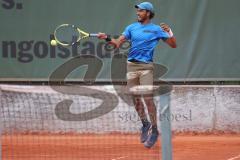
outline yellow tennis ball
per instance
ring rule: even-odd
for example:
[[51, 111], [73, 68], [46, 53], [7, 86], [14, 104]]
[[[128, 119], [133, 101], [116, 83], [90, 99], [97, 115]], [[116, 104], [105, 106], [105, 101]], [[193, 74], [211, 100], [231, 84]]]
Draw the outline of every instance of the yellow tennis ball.
[[56, 46], [57, 44], [56, 40], [51, 40], [51, 42], [50, 42], [52, 46]]

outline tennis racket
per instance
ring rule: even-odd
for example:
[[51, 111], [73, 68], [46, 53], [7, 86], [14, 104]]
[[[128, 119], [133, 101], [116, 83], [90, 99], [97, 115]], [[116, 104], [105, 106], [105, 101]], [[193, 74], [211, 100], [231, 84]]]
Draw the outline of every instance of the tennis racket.
[[84, 39], [90, 37], [96, 37], [99, 35], [96, 33], [88, 33], [80, 29], [74, 25], [70, 24], [62, 24], [57, 27], [54, 32], [54, 37], [57, 44], [64, 46], [69, 46], [73, 45], [78, 42], [82, 39]]

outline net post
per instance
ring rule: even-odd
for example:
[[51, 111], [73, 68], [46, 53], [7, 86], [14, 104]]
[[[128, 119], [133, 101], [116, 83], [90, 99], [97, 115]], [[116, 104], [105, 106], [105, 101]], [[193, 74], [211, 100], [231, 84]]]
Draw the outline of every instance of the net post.
[[160, 95], [156, 96], [158, 97], [158, 106], [157, 106], [159, 110], [159, 120], [161, 128], [161, 136], [162, 160], [172, 160], [172, 140], [171, 121], [171, 109], [170, 111], [171, 94], [172, 86], [170, 85], [162, 85], [164, 86], [160, 86], [158, 93]]

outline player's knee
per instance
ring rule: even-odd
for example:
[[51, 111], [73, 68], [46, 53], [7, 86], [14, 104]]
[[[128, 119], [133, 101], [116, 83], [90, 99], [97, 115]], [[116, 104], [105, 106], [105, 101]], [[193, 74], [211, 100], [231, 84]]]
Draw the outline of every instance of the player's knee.
[[153, 98], [144, 98], [145, 104], [148, 106], [154, 106], [154, 103]]
[[139, 97], [135, 97], [134, 99], [134, 103], [137, 105], [141, 104], [142, 102], [141, 98]]

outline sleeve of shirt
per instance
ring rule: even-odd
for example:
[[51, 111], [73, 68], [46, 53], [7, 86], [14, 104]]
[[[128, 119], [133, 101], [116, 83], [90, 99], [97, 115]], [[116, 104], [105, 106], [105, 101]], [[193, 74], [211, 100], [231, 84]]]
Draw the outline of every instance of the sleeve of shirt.
[[169, 38], [170, 38], [168, 33], [166, 33], [161, 27], [158, 33], [158, 38], [164, 40], [168, 39]]
[[130, 26], [127, 26], [122, 34], [127, 40], [131, 39]]

